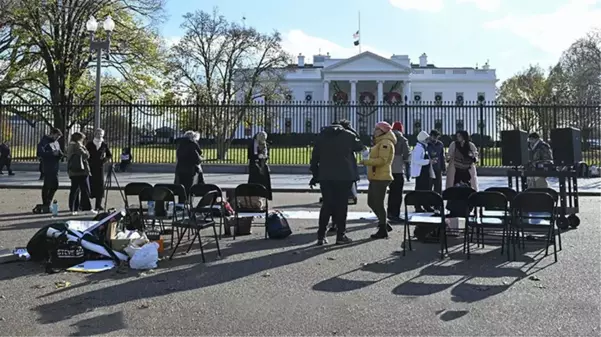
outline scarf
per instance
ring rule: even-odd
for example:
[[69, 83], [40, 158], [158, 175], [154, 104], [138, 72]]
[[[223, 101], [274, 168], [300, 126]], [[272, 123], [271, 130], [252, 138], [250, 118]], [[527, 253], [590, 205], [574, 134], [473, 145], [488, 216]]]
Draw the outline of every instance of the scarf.
[[103, 138], [94, 138], [93, 141], [94, 145], [95, 145], [97, 150], [99, 150], [101, 146], [104, 141]]

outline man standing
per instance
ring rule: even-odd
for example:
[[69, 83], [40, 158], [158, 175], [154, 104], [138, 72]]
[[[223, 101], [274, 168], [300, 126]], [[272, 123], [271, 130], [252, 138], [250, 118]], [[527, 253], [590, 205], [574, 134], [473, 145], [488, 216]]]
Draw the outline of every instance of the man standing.
[[58, 174], [59, 170], [59, 162], [64, 155], [60, 148], [58, 141], [62, 136], [62, 132], [58, 128], [53, 128], [50, 133], [42, 138], [37, 147], [37, 156], [41, 159], [44, 175], [44, 180], [42, 190], [42, 203], [44, 207], [44, 210], [48, 210], [54, 198], [55, 193], [58, 190], [59, 182]]
[[1, 144], [0, 145], [0, 175], [4, 174], [3, 173], [2, 171], [5, 166], [7, 170], [9, 175], [14, 175], [14, 174], [11, 168], [11, 151], [9, 143], [7, 141]]
[[336, 244], [346, 244], [352, 242], [346, 235], [346, 221], [348, 209], [348, 200], [353, 185], [358, 179], [357, 165], [354, 153], [363, 151], [364, 147], [356, 133], [348, 130], [339, 123], [335, 123], [323, 129], [318, 137], [312, 152], [310, 167], [313, 176], [310, 182], [311, 187], [319, 183], [321, 187], [322, 201], [319, 219], [318, 239], [317, 245], [327, 244], [326, 235], [327, 226], [331, 217], [337, 229]]
[[392, 220], [398, 220], [400, 216], [400, 210], [402, 201], [404, 184], [404, 173], [406, 169], [406, 164], [409, 159], [410, 151], [407, 140], [402, 133], [403, 125], [398, 121], [393, 123], [392, 130], [397, 140], [395, 147], [395, 153], [391, 169], [392, 171], [393, 180], [389, 187], [389, 192], [387, 210], [388, 218]]
[[444, 145], [439, 139], [441, 134], [436, 130], [432, 130], [430, 133], [430, 139], [427, 148], [430, 158], [438, 160], [432, 165], [435, 177], [432, 181], [433, 189], [436, 192], [440, 194], [442, 193], [442, 175], [445, 170], [445, 150]]
[[[536, 171], [540, 171], [544, 170], [545, 166], [549, 164], [553, 164], [553, 158], [551, 148], [549, 144], [540, 139], [539, 134], [535, 132], [530, 134], [528, 138], [529, 148], [529, 170]], [[527, 182], [528, 188], [548, 188], [549, 186], [545, 177], [528, 177]]]

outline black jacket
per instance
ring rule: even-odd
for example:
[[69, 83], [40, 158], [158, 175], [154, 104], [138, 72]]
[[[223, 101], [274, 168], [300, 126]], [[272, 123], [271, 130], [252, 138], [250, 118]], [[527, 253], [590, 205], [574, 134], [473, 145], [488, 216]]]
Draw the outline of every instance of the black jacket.
[[0, 145], [0, 157], [5, 158], [7, 158], [11, 156], [11, 152], [10, 148], [7, 144], [3, 143], [1, 144]]
[[310, 169], [314, 177], [319, 181], [357, 181], [359, 178], [355, 153], [364, 150], [364, 146], [356, 133], [352, 130], [348, 130], [339, 125], [333, 125], [323, 129], [318, 138], [314, 146], [312, 154]]
[[55, 155], [54, 150], [56, 149], [60, 150], [60, 146], [58, 142], [52, 138], [46, 135], [47, 136], [43, 136], [37, 147], [37, 157], [41, 158], [41, 160], [44, 170], [44, 175], [57, 174], [59, 171], [59, 163], [63, 156], [61, 151], [59, 155]]
[[178, 140], [178, 146], [176, 152], [176, 156], [177, 162], [175, 172], [178, 175], [193, 175], [202, 172], [201, 164], [202, 156], [202, 151], [198, 143], [191, 140], [187, 138], [182, 138]]

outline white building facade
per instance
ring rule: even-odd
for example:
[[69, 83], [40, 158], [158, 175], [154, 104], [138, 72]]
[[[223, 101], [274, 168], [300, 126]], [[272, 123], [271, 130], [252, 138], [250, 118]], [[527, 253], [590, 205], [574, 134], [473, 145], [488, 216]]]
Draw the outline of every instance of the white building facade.
[[[470, 134], [483, 133], [496, 139], [496, 120], [493, 106], [496, 92], [496, 72], [486, 64], [481, 68], [440, 68], [428, 63], [426, 54], [421, 55], [417, 64], [412, 64], [407, 55], [394, 55], [388, 59], [370, 52], [364, 52], [347, 59], [334, 59], [327, 55], [315, 55], [312, 64], [306, 64], [304, 55], [298, 55], [297, 63], [286, 69], [284, 85], [289, 91], [284, 102], [272, 102], [277, 110], [271, 114], [268, 131], [294, 133], [317, 133], [323, 127], [338, 119], [348, 119], [363, 134], [369, 133], [377, 121], [386, 120], [390, 122], [401, 121], [405, 126], [405, 134], [416, 134], [422, 130], [438, 129], [444, 134], [453, 134], [459, 129], [467, 130]], [[257, 125], [252, 127], [252, 132], [262, 129]], [[247, 125], [246, 130], [239, 130], [246, 134], [250, 132]]]

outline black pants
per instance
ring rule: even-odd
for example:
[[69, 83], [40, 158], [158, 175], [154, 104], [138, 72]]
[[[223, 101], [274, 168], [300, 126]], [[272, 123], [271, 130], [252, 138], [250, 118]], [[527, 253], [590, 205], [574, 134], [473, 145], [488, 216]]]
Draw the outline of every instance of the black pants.
[[434, 170], [435, 176], [434, 180], [433, 178], [432, 181], [432, 185], [431, 189], [436, 192], [440, 194], [442, 193], [442, 171], [440, 170]]
[[178, 184], [182, 185], [186, 191], [186, 195], [189, 195], [192, 186], [194, 185], [196, 174], [176, 174], [176, 176], [175, 183]]
[[44, 171], [42, 162], [40, 160], [39, 168], [40, 176], [40, 180], [44, 179]]
[[411, 172], [410, 174], [411, 169], [411, 165], [410, 163], [406, 163], [405, 166], [405, 174], [407, 182], [409, 182], [411, 177]]
[[69, 210], [73, 212], [81, 210], [83, 211], [87, 211], [91, 210], [90, 195], [87, 176], [79, 176], [75, 177], [70, 177], [71, 183], [69, 195]]
[[59, 182], [58, 173], [52, 174], [45, 174], [44, 177], [42, 189], [42, 203], [46, 206], [50, 206], [54, 198], [56, 192], [59, 186]]
[[10, 174], [12, 172], [11, 167], [11, 158], [5, 157], [0, 157], [0, 173], [5, 166], [7, 170]]
[[393, 180], [389, 186], [389, 190], [387, 210], [388, 216], [398, 218], [400, 215], [400, 210], [402, 202], [403, 194], [404, 182], [405, 178], [402, 173], [393, 173]]
[[346, 224], [348, 209], [348, 198], [352, 188], [353, 181], [321, 181], [320, 185], [322, 196], [322, 203], [320, 211], [319, 220], [318, 238], [321, 239], [325, 237], [327, 226], [331, 217], [334, 224], [336, 225], [338, 238], [346, 233]]
[[[428, 166], [424, 166], [421, 171], [421, 172], [420, 176], [416, 177], [415, 180], [415, 190], [418, 191], [430, 191], [432, 187], [432, 180], [429, 173], [429, 169]], [[416, 208], [416, 212], [420, 212], [424, 211], [424, 207], [421, 205], [416, 205], [415, 208]], [[428, 208], [430, 207], [425, 207]]]

